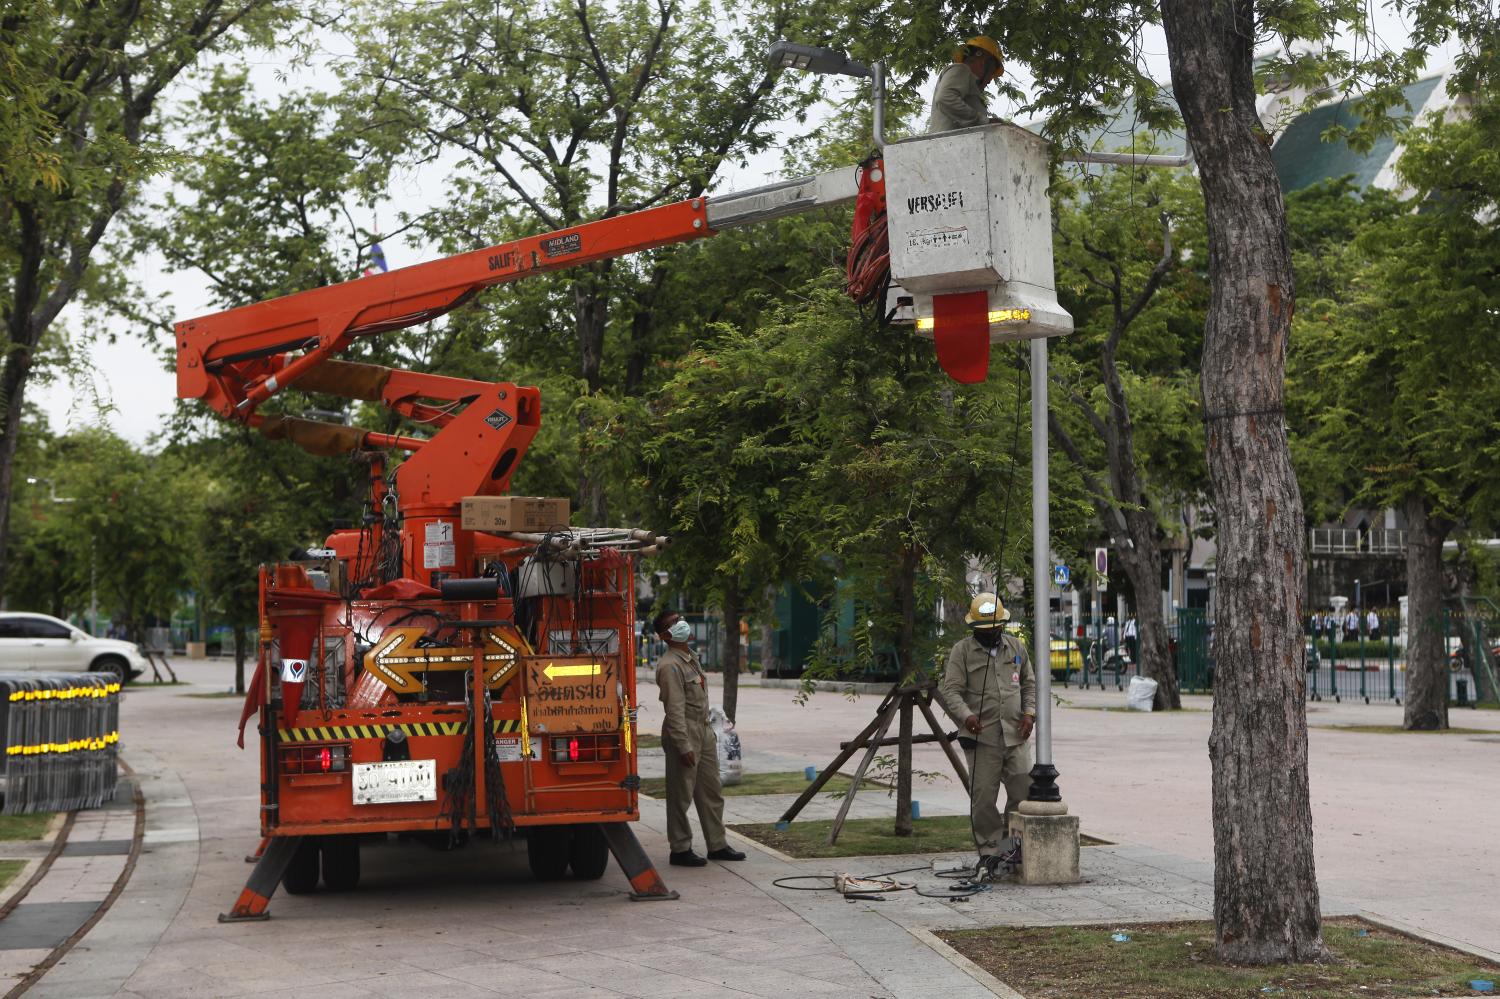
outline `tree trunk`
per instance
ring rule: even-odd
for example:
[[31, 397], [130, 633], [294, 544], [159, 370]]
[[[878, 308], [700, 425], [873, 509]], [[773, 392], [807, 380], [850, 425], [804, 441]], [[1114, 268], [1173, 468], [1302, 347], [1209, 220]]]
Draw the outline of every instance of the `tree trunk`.
[[235, 692], [240, 695], [245, 694], [245, 666], [247, 655], [247, 630], [245, 625], [236, 623], [232, 629], [233, 637], [235, 664]]
[[1257, 24], [1252, 0], [1164, 0], [1162, 7], [1174, 91], [1197, 162], [1205, 200], [1212, 294], [1205, 327], [1201, 382], [1206, 424], [1206, 456], [1217, 520], [1217, 585], [1214, 591], [1214, 712], [1210, 748], [1215, 846], [1215, 922], [1217, 954], [1223, 960], [1249, 965], [1324, 959], [1309, 798], [1301, 598], [1305, 562], [1302, 503], [1290, 458], [1284, 419], [1285, 354], [1293, 307], [1293, 284], [1282, 193], [1270, 154], [1270, 140], [1257, 115], [1252, 63]]
[[740, 668], [740, 653], [739, 630], [742, 613], [742, 599], [737, 580], [729, 580], [722, 601], [723, 633], [721, 637], [722, 648], [721, 657], [723, 673], [723, 711], [732, 723], [736, 719], [738, 684]]
[[1407, 730], [1448, 729], [1446, 650], [1444, 646], [1442, 545], [1453, 526], [1452, 521], [1432, 516], [1425, 497], [1412, 494], [1404, 503], [1408, 529], [1407, 556], [1408, 595], [1408, 636], [1403, 725]]
[[[575, 318], [580, 354], [580, 372], [589, 395], [595, 395], [602, 388], [602, 357], [608, 320], [607, 263], [586, 267], [574, 282]], [[579, 505], [589, 526], [605, 526], [608, 513], [603, 477], [595, 466], [588, 440], [591, 426], [587, 409], [581, 409], [579, 415], [581, 454], [579, 473]]]
[[31, 347], [17, 340], [17, 330], [26, 330], [25, 315], [12, 318], [10, 334], [10, 352], [0, 373], [0, 407], [4, 408], [0, 420], [0, 597], [7, 592], [8, 550], [14, 477], [14, 463], [18, 445], [25, 390], [32, 361]]
[[[906, 547], [901, 552], [894, 589], [900, 616], [897, 651], [900, 663], [900, 687], [910, 686], [916, 679], [915, 645], [916, 617], [915, 589], [918, 554], [914, 548]], [[895, 828], [895, 836], [910, 836], [913, 832], [911, 813], [912, 787], [912, 747], [913, 721], [911, 700], [903, 697], [899, 714], [899, 733]]]
[[1167, 626], [1160, 599], [1161, 552], [1156, 540], [1154, 523], [1147, 538], [1136, 539], [1134, 529], [1131, 534], [1137, 545], [1121, 562], [1135, 594], [1135, 611], [1139, 661], [1143, 674], [1158, 683], [1154, 706], [1155, 710], [1176, 710], [1181, 708], [1181, 699], [1175, 664], [1171, 658]]

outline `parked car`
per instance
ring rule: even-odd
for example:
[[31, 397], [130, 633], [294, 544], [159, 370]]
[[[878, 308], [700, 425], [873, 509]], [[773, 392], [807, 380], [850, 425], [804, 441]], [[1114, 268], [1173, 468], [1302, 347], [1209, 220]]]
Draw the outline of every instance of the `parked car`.
[[11, 670], [114, 672], [124, 680], [134, 679], [149, 665], [136, 644], [120, 640], [94, 637], [55, 617], [33, 613], [0, 612], [0, 671]]

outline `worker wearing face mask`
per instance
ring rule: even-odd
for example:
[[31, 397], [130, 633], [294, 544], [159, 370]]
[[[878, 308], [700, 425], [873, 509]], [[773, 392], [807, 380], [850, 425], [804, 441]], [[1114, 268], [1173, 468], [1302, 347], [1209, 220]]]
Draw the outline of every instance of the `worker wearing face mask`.
[[[1028, 742], [1034, 724], [1036, 709], [1035, 675], [1023, 641], [1003, 629], [1010, 616], [993, 592], [976, 595], [964, 620], [973, 631], [951, 648], [938, 693], [947, 713], [962, 726], [960, 741], [965, 748], [971, 781], [971, 824], [981, 863], [992, 871], [1001, 860], [1002, 840], [1008, 835], [1009, 815], [1028, 794], [1032, 755]], [[998, 793], [1003, 784], [1007, 799], [1003, 818], [997, 807]]]
[[666, 783], [667, 829], [673, 866], [705, 867], [707, 860], [693, 852], [693, 836], [687, 813], [689, 802], [695, 804], [706, 842], [708, 860], [743, 861], [746, 855], [728, 846], [723, 821], [723, 801], [715, 736], [709, 724], [706, 675], [690, 644], [693, 636], [691, 626], [674, 611], [664, 611], [653, 620], [653, 630], [669, 646], [656, 663], [656, 680], [665, 715], [661, 739], [666, 759]]

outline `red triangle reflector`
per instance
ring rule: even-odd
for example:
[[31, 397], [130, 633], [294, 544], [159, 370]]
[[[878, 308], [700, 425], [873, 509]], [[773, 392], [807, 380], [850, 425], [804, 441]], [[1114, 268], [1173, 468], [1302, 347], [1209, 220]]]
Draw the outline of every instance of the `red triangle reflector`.
[[938, 360], [945, 372], [960, 383], [978, 383], [986, 380], [990, 350], [988, 293], [983, 290], [967, 293], [934, 295], [933, 302], [934, 337]]

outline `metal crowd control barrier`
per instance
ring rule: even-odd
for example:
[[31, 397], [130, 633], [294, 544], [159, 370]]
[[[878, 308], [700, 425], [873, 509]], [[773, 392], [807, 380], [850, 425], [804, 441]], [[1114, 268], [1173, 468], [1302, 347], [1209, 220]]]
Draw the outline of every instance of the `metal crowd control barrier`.
[[113, 797], [116, 785], [120, 679], [112, 673], [69, 674], [28, 672], [0, 674], [0, 743], [5, 753], [0, 775], [1, 814], [20, 814], [41, 811], [65, 811], [96, 807]]

